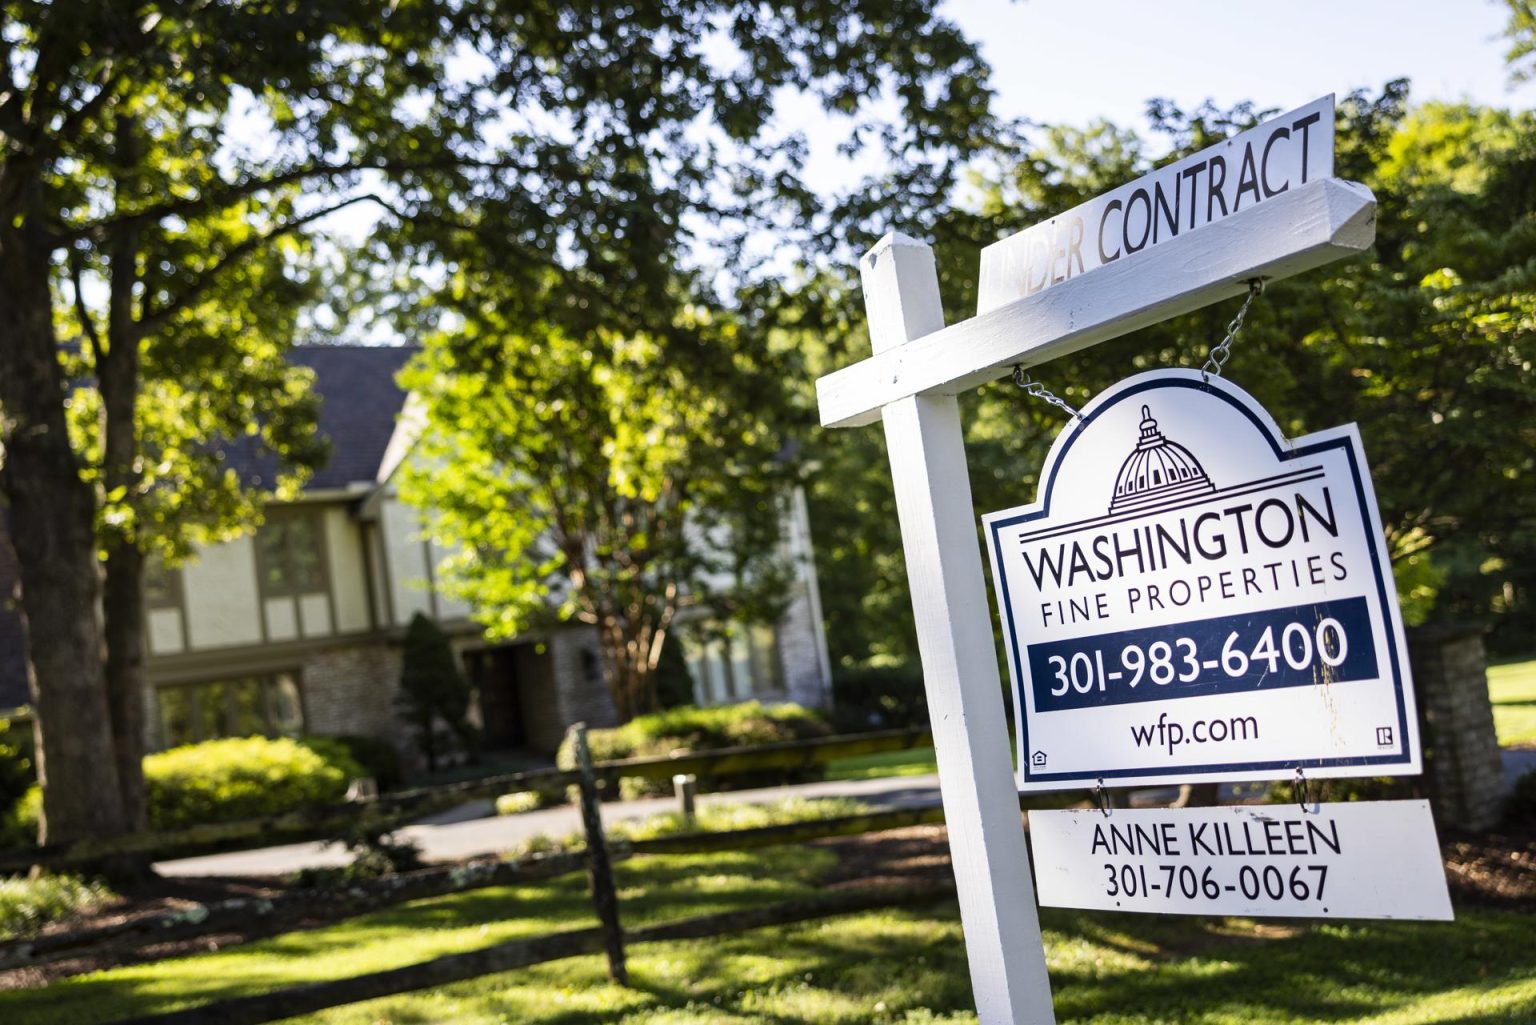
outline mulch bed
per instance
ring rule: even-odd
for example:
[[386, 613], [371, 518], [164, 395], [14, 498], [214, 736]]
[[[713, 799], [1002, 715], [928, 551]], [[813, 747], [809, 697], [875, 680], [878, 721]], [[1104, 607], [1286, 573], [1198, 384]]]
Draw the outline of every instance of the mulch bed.
[[[1456, 906], [1536, 913], [1536, 819], [1480, 835], [1448, 833], [1441, 839], [1451, 891]], [[835, 852], [838, 861], [821, 880], [827, 890], [952, 882], [946, 828], [941, 825], [927, 825], [861, 836], [814, 841], [815, 846]], [[50, 928], [73, 929], [116, 922], [130, 917], [236, 897], [270, 897], [283, 891], [280, 880], [251, 878], [155, 879], [132, 890], [119, 901]], [[209, 951], [295, 930], [293, 922], [257, 922], [247, 929], [93, 955], [36, 967], [0, 971], [0, 989], [36, 987], [64, 977], [123, 964]], [[327, 924], [328, 918], [299, 922], [297, 928], [312, 928]]]

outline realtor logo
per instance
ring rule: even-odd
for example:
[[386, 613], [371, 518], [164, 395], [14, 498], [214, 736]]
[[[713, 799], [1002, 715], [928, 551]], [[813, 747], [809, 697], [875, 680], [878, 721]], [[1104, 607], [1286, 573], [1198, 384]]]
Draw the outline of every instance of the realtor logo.
[[1174, 500], [1211, 493], [1216, 489], [1199, 461], [1183, 446], [1164, 437], [1151, 415], [1149, 405], [1141, 405], [1140, 437], [1135, 448], [1123, 464], [1117, 478], [1109, 512], [1115, 514], [1140, 510]]
[[1394, 732], [1392, 727], [1388, 726], [1376, 727], [1376, 737], [1377, 745], [1381, 747], [1391, 747], [1394, 743]]

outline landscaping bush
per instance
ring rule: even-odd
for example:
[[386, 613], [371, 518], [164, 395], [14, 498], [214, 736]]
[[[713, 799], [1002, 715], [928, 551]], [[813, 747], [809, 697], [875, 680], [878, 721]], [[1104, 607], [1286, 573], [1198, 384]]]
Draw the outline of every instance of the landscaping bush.
[[[698, 805], [694, 822], [686, 822], [679, 810], [636, 819], [627, 819], [604, 825], [608, 841], [638, 841], [689, 834], [731, 832], [870, 814], [877, 810], [874, 806], [852, 798], [837, 797], [812, 799], [790, 797], [764, 803], [714, 801]], [[507, 853], [521, 858], [530, 854], [582, 850], [585, 846], [585, 832], [577, 830], [562, 835], [534, 834]]]
[[0, 818], [0, 849], [32, 846], [36, 845], [41, 811], [41, 791], [34, 783], [20, 799], [13, 804]]
[[[619, 728], [588, 731], [588, 741], [594, 761], [665, 756], [830, 736], [832, 731], [822, 714], [794, 704], [769, 706], [753, 701], [736, 705], [702, 708], [687, 706], [642, 716]], [[733, 789], [818, 780], [825, 776], [820, 766], [793, 772], [777, 771], [733, 776], [717, 782], [700, 775], [700, 789]], [[625, 799], [671, 793], [670, 780], [623, 779], [619, 793]], [[557, 764], [562, 768], [575, 768], [575, 755], [568, 737], [557, 752]]]
[[215, 740], [156, 753], [144, 759], [150, 826], [155, 829], [173, 829], [193, 825], [258, 817], [343, 801], [350, 779], [368, 774], [338, 743], [316, 745], [286, 738], [251, 737]]
[[1536, 822], [1536, 770], [1531, 770], [1522, 774], [1516, 782], [1506, 803], [1505, 810], [1506, 821], [1517, 823], [1522, 822]]
[[[253, 737], [221, 739], [175, 748], [147, 756], [143, 761], [150, 829], [161, 830], [265, 816], [343, 801], [350, 779], [369, 775], [338, 738], [278, 739]], [[35, 784], [0, 823], [0, 848], [35, 845], [41, 802], [40, 792]]]
[[22, 807], [28, 791], [35, 786], [36, 775], [32, 755], [33, 738], [30, 727], [0, 719], [0, 847], [27, 846], [34, 842], [36, 815], [31, 816], [33, 825], [29, 836], [26, 824], [26, 809]]
[[841, 668], [833, 673], [834, 721], [840, 732], [855, 732], [906, 727], [926, 727], [929, 722], [922, 672], [918, 665]]
[[339, 735], [335, 736], [300, 738], [300, 742], [330, 761], [336, 760], [338, 755], [352, 760], [363, 768], [361, 775], [373, 778], [381, 792], [398, 787], [403, 779], [397, 750], [390, 742], [376, 737], [357, 735]]
[[77, 910], [114, 899], [115, 895], [100, 881], [86, 881], [74, 876], [45, 874], [34, 878], [17, 878], [0, 879], [0, 941], [33, 934], [45, 924], [65, 917]]

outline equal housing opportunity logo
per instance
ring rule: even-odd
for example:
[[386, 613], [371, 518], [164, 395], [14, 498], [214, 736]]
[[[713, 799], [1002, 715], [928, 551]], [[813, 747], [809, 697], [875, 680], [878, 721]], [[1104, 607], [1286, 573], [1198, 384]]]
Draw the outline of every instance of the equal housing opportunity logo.
[[984, 517], [1019, 721], [1021, 787], [1049, 789], [1103, 779], [1280, 778], [1300, 767], [1315, 775], [1342, 775], [1366, 765], [1418, 766], [1398, 609], [1358, 436], [1352, 425], [1288, 442], [1255, 400], [1234, 386], [1183, 370], [1132, 377], [1097, 399], [1057, 440], [1043, 470], [1044, 494], [1036, 503]]

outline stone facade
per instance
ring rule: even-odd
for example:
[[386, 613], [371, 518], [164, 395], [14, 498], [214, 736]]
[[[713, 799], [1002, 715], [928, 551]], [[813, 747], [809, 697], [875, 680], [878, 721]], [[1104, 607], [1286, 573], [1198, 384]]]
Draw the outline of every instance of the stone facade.
[[329, 651], [309, 657], [301, 667], [301, 681], [307, 732], [320, 735], [361, 734], [390, 740], [398, 747], [408, 742], [394, 706], [401, 673], [401, 652], [397, 646], [385, 644], [371, 644], [362, 646]]
[[1484, 830], [1499, 822], [1508, 788], [1495, 732], [1487, 684], [1483, 627], [1430, 627], [1409, 631], [1409, 649], [1421, 723], [1425, 768], [1424, 782], [1440, 824], [1467, 830]]
[[601, 654], [596, 631], [592, 628], [572, 627], [555, 632], [548, 641], [560, 718], [565, 726], [584, 721], [589, 728], [606, 728], [618, 725], [618, 716], [602, 670]]

